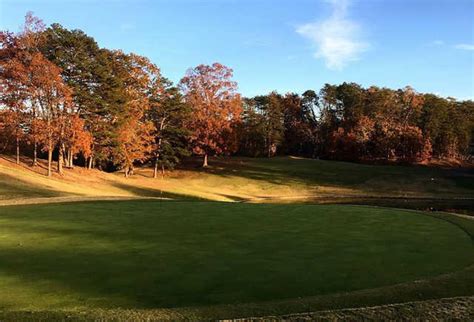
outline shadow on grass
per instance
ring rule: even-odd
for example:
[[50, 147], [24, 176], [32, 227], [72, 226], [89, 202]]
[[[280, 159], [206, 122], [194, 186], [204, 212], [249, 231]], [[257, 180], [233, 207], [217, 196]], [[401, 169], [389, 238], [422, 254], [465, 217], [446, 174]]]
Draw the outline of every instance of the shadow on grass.
[[9, 199], [23, 197], [27, 198], [44, 197], [55, 197], [63, 195], [59, 192], [52, 190], [36, 185], [30, 183], [19, 179], [13, 176], [5, 174], [0, 174], [0, 199]]
[[[0, 243], [0, 271], [3, 276], [19, 280], [24, 288], [23, 297], [31, 296], [30, 301], [45, 310], [40, 294], [51, 295], [50, 291], [70, 289], [76, 305], [92, 310], [96, 308], [106, 309], [123, 308], [144, 309], [189, 306], [203, 306], [227, 303], [231, 305], [207, 312], [215, 317], [236, 317], [240, 314], [267, 314], [273, 310], [282, 314], [305, 310], [305, 306], [315, 309], [391, 303], [398, 301], [471, 294], [474, 289], [472, 269], [464, 275], [454, 274], [455, 278], [447, 278], [444, 284], [429, 281], [409, 283], [401, 287], [390, 286], [373, 291], [356, 291], [355, 296], [345, 292], [342, 296], [328, 294], [324, 296], [289, 300], [278, 303], [236, 304], [245, 299], [258, 302], [259, 298], [254, 293], [262, 292], [263, 299], [285, 298], [282, 294], [295, 294], [305, 291], [312, 292], [326, 288], [333, 279], [325, 280], [323, 275], [331, 272], [322, 271], [321, 275], [294, 271], [297, 263], [304, 269], [315, 252], [300, 253], [298, 238], [304, 237], [291, 231], [296, 227], [301, 228], [297, 215], [287, 222], [294, 227], [277, 227], [273, 236], [264, 226], [273, 224], [261, 215], [240, 220], [238, 216], [222, 217], [222, 207], [210, 212], [207, 221], [195, 214], [184, 215], [202, 203], [186, 204], [188, 209], [180, 216], [173, 212], [181, 205], [171, 202], [162, 202], [170, 207], [161, 209], [156, 201], [117, 202], [108, 201], [75, 205], [68, 213], [65, 205], [22, 207], [23, 211], [10, 211], [0, 216], [3, 221], [0, 229], [13, 236], [19, 236], [17, 243]], [[273, 281], [265, 275], [274, 273], [277, 248], [272, 252], [273, 244], [294, 246], [292, 253], [286, 253], [288, 261], [280, 258], [279, 265], [287, 265], [288, 275], [280, 275], [288, 279]], [[261, 218], [260, 226], [251, 228], [262, 236], [252, 244], [253, 234], [245, 235], [249, 219]], [[362, 279], [375, 279], [364, 270], [353, 276], [355, 285]], [[274, 292], [265, 293], [260, 289], [263, 285], [273, 291], [290, 290], [294, 293], [281, 292], [279, 297], [273, 297]], [[244, 246], [241, 250], [226, 245], [237, 234], [236, 242]], [[305, 284], [304, 279], [322, 282], [312, 284], [320, 288], [312, 289]], [[10, 308], [0, 299], [0, 310]], [[63, 303], [62, 295], [57, 295], [58, 307]], [[250, 208], [250, 205], [227, 205], [226, 206]], [[225, 231], [237, 223], [239, 228]], [[344, 285], [344, 281], [335, 280], [337, 285]], [[474, 231], [474, 227], [466, 226], [467, 231]], [[13, 294], [21, 289], [8, 289]], [[35, 285], [41, 287], [30, 292]], [[286, 234], [287, 240], [279, 241]], [[142, 212], [135, 211], [142, 206]], [[465, 226], [460, 218], [459, 224]]]
[[[47, 175], [47, 161], [42, 159], [38, 159], [36, 165], [34, 166], [31, 164], [33, 163], [32, 159], [26, 156], [20, 156], [20, 165], [16, 165], [16, 156], [14, 156], [2, 155], [1, 158], [9, 162], [13, 165], [20, 167], [23, 169], [42, 175]], [[56, 169], [56, 165], [53, 161], [53, 173]]]
[[[234, 158], [213, 158], [210, 168], [201, 168], [199, 159], [189, 159], [184, 163], [184, 168], [230, 178], [235, 176], [264, 181], [276, 184], [287, 184], [293, 182], [318, 185], [330, 185], [343, 188], [356, 188], [363, 191], [364, 182], [385, 178], [387, 179], [386, 187], [390, 187], [390, 181], [409, 182], [409, 178], [420, 181], [424, 180], [436, 188], [437, 182], [431, 178], [445, 178], [449, 177], [453, 185], [460, 185], [466, 189], [474, 188], [474, 169], [453, 169], [433, 168], [422, 166], [366, 165], [353, 163], [307, 159], [299, 159], [288, 157], [279, 157], [270, 159]], [[276, 197], [263, 197], [249, 198], [228, 194], [213, 192], [214, 195], [223, 197], [234, 202], [254, 202], [259, 200], [268, 203], [290, 203], [327, 204], [351, 204], [430, 211], [443, 211], [474, 215], [474, 197], [465, 199], [443, 198], [418, 198], [414, 196], [408, 198], [402, 197], [393, 198], [389, 197], [341, 196], [334, 195], [318, 196], [311, 198], [305, 196], [288, 199]], [[112, 183], [118, 188], [129, 191], [139, 196], [169, 198], [175, 200], [200, 201], [204, 200], [213, 201], [205, 198], [167, 192], [152, 188], [139, 187], [118, 183]], [[370, 191], [370, 182], [367, 187]]]
[[110, 183], [115, 187], [132, 193], [137, 196], [146, 197], [165, 198], [173, 200], [184, 201], [202, 201], [207, 199], [205, 199], [194, 196], [179, 194], [157, 189], [145, 187], [141, 187], [120, 183], [114, 182]]
[[364, 205], [382, 207], [408, 209], [435, 212], [449, 212], [474, 216], [474, 199], [460, 199], [413, 198], [369, 198], [361, 196], [363, 197], [343, 197], [339, 198], [335, 197], [327, 197], [311, 199], [302, 201], [303, 203], [312, 204], [341, 204]]
[[249, 198], [247, 198], [234, 195], [218, 193], [214, 193], [215, 195], [223, 197], [233, 202], [249, 202], [252, 200]]
[[[356, 189], [362, 192], [373, 193], [383, 192], [388, 193], [396, 192], [414, 194], [446, 193], [451, 194], [459, 192], [466, 194], [470, 189], [474, 194], [474, 169], [449, 169], [437, 167], [430, 167], [419, 165], [408, 166], [400, 165], [370, 165], [346, 162], [286, 157], [277, 157], [269, 159], [263, 158], [219, 158], [215, 157], [210, 160], [210, 167], [205, 169], [200, 168], [196, 159], [190, 159], [185, 162], [181, 169], [190, 169], [194, 171], [200, 171], [224, 177], [240, 177], [268, 182], [274, 184], [301, 184], [313, 186], [328, 186], [352, 189]], [[446, 189], [447, 184], [452, 187], [451, 191]]]

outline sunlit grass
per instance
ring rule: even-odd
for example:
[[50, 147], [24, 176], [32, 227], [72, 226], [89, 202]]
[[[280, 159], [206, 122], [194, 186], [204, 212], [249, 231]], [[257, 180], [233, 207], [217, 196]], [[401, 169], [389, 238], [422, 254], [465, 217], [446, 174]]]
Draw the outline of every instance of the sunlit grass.
[[197, 202], [125, 201], [6, 207], [0, 208], [0, 288], [5, 296], [0, 297], [0, 309], [15, 310], [38, 310], [114, 308], [147, 309], [270, 301], [329, 294], [379, 287], [431, 277], [461, 269], [473, 263], [473, 244], [468, 234], [449, 222], [416, 213], [390, 209], [348, 206], [263, 205]]
[[209, 169], [201, 169], [194, 163], [187, 163], [178, 170], [166, 173], [163, 178], [153, 179], [151, 168], [138, 168], [130, 179], [125, 179], [121, 172], [110, 174], [95, 170], [89, 171], [79, 168], [67, 171], [64, 177], [55, 176], [49, 179], [42, 174], [31, 171], [27, 166], [18, 167], [0, 162], [0, 186], [8, 187], [0, 190], [0, 199], [28, 198], [59, 195], [98, 196], [125, 196], [170, 197], [176, 199], [198, 198], [207, 200], [228, 201], [252, 200], [257, 201], [272, 197], [301, 197], [346, 195], [451, 197], [473, 197], [474, 187], [470, 182], [474, 180], [473, 172], [416, 166], [381, 166], [285, 157], [269, 159], [233, 158], [222, 159], [212, 158]]

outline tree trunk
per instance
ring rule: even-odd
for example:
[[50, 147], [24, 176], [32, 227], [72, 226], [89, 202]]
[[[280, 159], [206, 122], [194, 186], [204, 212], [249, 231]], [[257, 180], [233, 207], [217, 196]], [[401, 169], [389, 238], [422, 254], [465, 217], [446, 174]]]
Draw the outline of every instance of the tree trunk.
[[48, 172], [47, 176], [50, 177], [51, 177], [52, 161], [52, 145], [51, 138], [48, 143]]
[[37, 164], [37, 147], [36, 138], [34, 141], [33, 159], [33, 166], [36, 166]]
[[64, 142], [61, 146], [60, 153], [62, 150], [63, 167], [69, 167], [68, 160], [69, 162], [68, 157], [68, 150], [67, 152]]
[[63, 148], [63, 147], [64, 146], [60, 145], [58, 153], [57, 170], [58, 173], [62, 175], [63, 173], [64, 154]]
[[[161, 136], [158, 141], [156, 157], [155, 158], [154, 178], [157, 178], [158, 167], [158, 163], [161, 149], [161, 144], [162, 140]], [[164, 120], [163, 118], [160, 124], [160, 134], [162, 130], [164, 125]]]
[[127, 167], [129, 166], [125, 167], [124, 172], [125, 178], [128, 178], [129, 176], [129, 167]]
[[208, 156], [207, 152], [204, 156], [203, 165], [203, 167], [208, 167]]
[[89, 159], [88, 165], [88, 169], [91, 170], [93, 165], [93, 156], [91, 155]]
[[164, 179], [165, 171], [164, 163], [163, 165], [162, 163], [161, 168], [162, 179]]
[[153, 177], [154, 178], [156, 179], [157, 178], [158, 168], [158, 158], [155, 158], [154, 168]]
[[17, 137], [16, 140], [16, 164], [20, 164], [20, 150], [19, 137]]
[[69, 150], [68, 153], [68, 157], [67, 157], [68, 159], [67, 164], [68, 162], [68, 167], [72, 169], [73, 167], [74, 169], [73, 159], [73, 155], [72, 150]]
[[51, 177], [52, 173], [52, 164], [53, 144], [53, 132], [51, 128], [51, 116], [49, 115], [47, 120], [48, 138], [48, 169], [47, 173], [48, 177]]

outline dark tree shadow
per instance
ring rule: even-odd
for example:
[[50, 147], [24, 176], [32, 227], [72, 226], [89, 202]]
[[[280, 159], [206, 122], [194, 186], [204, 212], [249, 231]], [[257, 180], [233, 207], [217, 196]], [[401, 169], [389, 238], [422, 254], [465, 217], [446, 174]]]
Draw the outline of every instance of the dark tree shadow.
[[[265, 217], [265, 205], [256, 205], [262, 208], [260, 214], [243, 218], [232, 215], [224, 216], [220, 211], [226, 206], [249, 211], [250, 205], [221, 204], [213, 209], [204, 208], [207, 220], [193, 213], [182, 216], [175, 210], [183, 206], [181, 202], [163, 201], [161, 209], [159, 200], [121, 201], [105, 201], [90, 203], [77, 203], [68, 208], [60, 204], [18, 208], [23, 210], [3, 213], [0, 218], [4, 223], [0, 228], [2, 232], [21, 237], [14, 240], [18, 243], [0, 241], [0, 271], [3, 276], [16, 278], [24, 288], [40, 286], [36, 294], [50, 294], [55, 290], [71, 290], [69, 301], [92, 308], [132, 308], [137, 309], [166, 308], [260, 301], [274, 298], [273, 291], [278, 290], [280, 298], [311, 294], [314, 290], [305, 286], [305, 277], [319, 287], [318, 292], [325, 294], [346, 289], [345, 280], [331, 279], [334, 288], [325, 289], [329, 283], [322, 275], [309, 273], [301, 277], [294, 273], [293, 261], [298, 261], [302, 270], [311, 257], [316, 261], [313, 248], [307, 246], [308, 253], [297, 254], [307, 241], [300, 239], [300, 227], [308, 224], [305, 218], [294, 217], [284, 225], [267, 230], [264, 224], [272, 225]], [[279, 287], [271, 277], [275, 263], [282, 265], [286, 282]], [[360, 278], [371, 280], [370, 274], [360, 275], [364, 270], [354, 275], [352, 288], [357, 289]], [[188, 211], [210, 203], [185, 203]], [[257, 226], [248, 225], [248, 219], [262, 218]], [[8, 309], [6, 298], [0, 297], [0, 309]], [[278, 254], [278, 249], [285, 248], [289, 244], [292, 252]], [[282, 254], [288, 258], [288, 262], [280, 261]], [[347, 267], [347, 273], [351, 272], [352, 267]], [[280, 238], [283, 234], [292, 238]], [[394, 270], [394, 276], [398, 276], [398, 271]], [[61, 303], [59, 294], [56, 299]]]
[[132, 193], [137, 196], [148, 197], [162, 198], [174, 200], [185, 201], [202, 201], [207, 199], [205, 199], [194, 196], [180, 194], [169, 192], [163, 190], [151, 188], [141, 187], [134, 186], [122, 183], [112, 182], [111, 185], [118, 188]]
[[[42, 159], [38, 159], [37, 165], [33, 166], [32, 163], [32, 159], [26, 156], [20, 156], [20, 163], [18, 166], [16, 163], [16, 157], [2, 155], [1, 158], [9, 162], [13, 165], [20, 167], [25, 170], [26, 170], [42, 175], [47, 175], [47, 161]], [[53, 161], [53, 171], [55, 171], [56, 167], [56, 163], [57, 162]]]
[[[269, 159], [263, 158], [221, 158], [213, 157], [210, 161], [210, 167], [206, 168], [199, 167], [199, 160], [189, 159], [181, 165], [181, 169], [213, 174], [224, 177], [239, 177], [268, 182], [274, 184], [290, 184], [295, 183], [310, 186], [328, 186], [349, 189], [355, 189], [361, 192], [371, 193], [378, 192], [390, 193], [397, 189], [401, 192], [409, 194], [437, 193], [445, 190], [445, 184], [449, 183], [455, 188], [463, 189], [465, 193], [470, 190], [474, 193], [474, 169], [453, 169], [437, 167], [431, 167], [420, 165], [371, 165], [356, 163], [336, 161], [332, 161], [287, 157], [277, 157]], [[414, 183], [418, 185], [414, 187], [409, 185]]]
[[41, 186], [35, 185], [17, 178], [13, 176], [5, 174], [0, 174], [0, 199], [8, 199], [22, 197], [28, 198], [45, 197], [54, 197], [61, 196], [62, 193]]

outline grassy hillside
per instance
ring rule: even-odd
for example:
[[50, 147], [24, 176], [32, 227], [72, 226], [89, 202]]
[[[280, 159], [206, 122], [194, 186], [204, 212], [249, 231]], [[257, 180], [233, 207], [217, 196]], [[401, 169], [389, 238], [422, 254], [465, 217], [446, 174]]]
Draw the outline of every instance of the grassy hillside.
[[138, 169], [133, 177], [126, 180], [120, 172], [111, 174], [96, 170], [90, 171], [81, 168], [69, 169], [63, 177], [56, 175], [52, 178], [45, 177], [44, 165], [32, 169], [26, 163], [19, 167], [10, 162], [0, 158], [0, 199], [14, 199], [59, 196], [136, 196], [181, 198], [199, 198], [208, 200], [231, 201], [264, 201], [269, 198], [310, 198], [326, 196], [389, 196], [450, 198], [474, 196], [474, 171], [466, 169], [447, 169], [418, 166], [380, 166], [286, 157], [267, 159], [255, 159], [247, 158], [211, 159], [211, 166], [207, 169], [201, 169], [197, 162], [188, 162], [179, 169], [166, 174], [164, 178], [152, 179], [152, 169], [146, 168]]
[[[0, 173], [0, 200], [4, 199], [25, 198], [48, 197], [53, 197], [61, 195], [61, 192], [50, 189], [44, 186], [33, 184], [29, 182], [18, 179], [22, 176], [17, 173], [14, 175], [10, 174], [6, 174], [4, 170], [3, 173]], [[0, 167], [0, 171], [2, 170]]]

